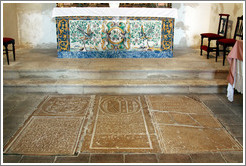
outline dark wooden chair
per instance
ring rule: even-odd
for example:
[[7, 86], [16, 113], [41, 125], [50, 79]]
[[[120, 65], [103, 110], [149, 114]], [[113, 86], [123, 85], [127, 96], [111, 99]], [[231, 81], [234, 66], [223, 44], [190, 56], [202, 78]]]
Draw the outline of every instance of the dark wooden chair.
[[[228, 38], [220, 39], [218, 40], [216, 46], [217, 44], [216, 55], [216, 63], [217, 61], [217, 57], [219, 56], [219, 52], [222, 51], [223, 51], [223, 67], [225, 63], [226, 53], [230, 51], [227, 51], [227, 47], [233, 47], [237, 40], [238, 37], [241, 41], [243, 38], [243, 16], [237, 18], [237, 22], [234, 35], [233, 39], [226, 39]], [[219, 50], [219, 45], [222, 45], [223, 46], [223, 50]]]
[[[7, 51], [13, 51], [13, 57], [15, 62], [15, 40], [13, 38], [9, 38], [5, 37], [3, 39], [3, 44], [5, 48], [5, 50], [4, 50], [7, 57], [7, 62], [9, 66], [9, 52]], [[12, 44], [12, 50], [8, 50], [8, 45], [11, 44]]]
[[[228, 14], [219, 14], [220, 18], [219, 21], [218, 32], [217, 34], [213, 33], [203, 33], [199, 35], [201, 35], [201, 39], [200, 54], [202, 57], [202, 50], [207, 51], [207, 59], [209, 59], [209, 54], [210, 52], [214, 52], [216, 51], [216, 47], [210, 47], [210, 44], [212, 40], [216, 40], [217, 41], [219, 39], [226, 38], [228, 24], [229, 18], [230, 15]], [[203, 39], [206, 38], [208, 39], [208, 45], [203, 45]]]

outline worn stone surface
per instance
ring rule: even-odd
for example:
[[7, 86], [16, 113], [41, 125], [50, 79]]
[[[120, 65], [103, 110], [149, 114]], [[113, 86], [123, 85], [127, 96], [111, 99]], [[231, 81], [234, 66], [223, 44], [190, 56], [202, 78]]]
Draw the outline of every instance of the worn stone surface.
[[3, 157], [3, 163], [18, 163], [22, 157], [22, 155], [5, 155], [1, 156]]
[[192, 118], [200, 124], [200, 126], [207, 128], [218, 128], [222, 127], [222, 126], [216, 118], [215, 118], [211, 115], [199, 115], [193, 114], [189, 116], [193, 117]]
[[[216, 63], [213, 58], [209, 59], [206, 59], [205, 56], [199, 56], [199, 50], [189, 49], [182, 49], [176, 48], [174, 51], [175, 58], [169, 58], [147, 59], [143, 58], [141, 59], [137, 59], [133, 58], [132, 60], [121, 58], [123, 59], [116, 59], [104, 58], [103, 60], [99, 58], [93, 59], [58, 59], [56, 54], [56, 50], [52, 49], [17, 49], [16, 54], [18, 55], [18, 59], [17, 63], [12, 62], [10, 65], [4, 64], [4, 71], [13, 71], [14, 69], [18, 69], [22, 71], [26, 71], [31, 70], [34, 72], [29, 75], [35, 75], [34, 71], [48, 71], [55, 70], [59, 72], [66, 70], [79, 71], [77, 70], [90, 71], [95, 71], [99, 70], [104, 71], [116, 70], [125, 71], [141, 69], [149, 70], [151, 69], [156, 71], [165, 69], [174, 70], [182, 69], [183, 70], [191, 70], [191, 65], [194, 72], [197, 70], [202, 71], [202, 75], [209, 74], [209, 70], [210, 71], [218, 70], [219, 73], [228, 72], [229, 66], [226, 62], [225, 66], [221, 65], [221, 63]], [[6, 56], [4, 56], [4, 61], [6, 61]]]
[[217, 115], [224, 114], [233, 114], [231, 115], [235, 114], [229, 109], [231, 108], [226, 107], [222, 104], [220, 105], [218, 105], [214, 107], [213, 106], [209, 106], [209, 107], [213, 113]]
[[243, 137], [236, 137], [237, 141], [243, 146]]
[[220, 128], [221, 129], [201, 128], [188, 127], [180, 126], [170, 126], [164, 125], [166, 126], [161, 126], [159, 127], [160, 131], [159, 131], [162, 138], [164, 138], [160, 141], [162, 141], [164, 145], [163, 150], [164, 148], [164, 153], [188, 153], [207, 152], [211, 151], [234, 150], [242, 150], [242, 148], [224, 129]]
[[121, 154], [92, 154], [91, 157], [90, 162], [93, 163], [123, 163], [124, 161], [123, 155]]
[[86, 112], [87, 113], [90, 103], [90, 96], [80, 96], [72, 95], [74, 96], [63, 95], [65, 96], [60, 95], [58, 96], [51, 96], [47, 97], [45, 101], [43, 101], [34, 115], [39, 115], [37, 116], [46, 115], [51, 115], [60, 116], [58, 115], [64, 116], [71, 115], [76, 116], [85, 116]]
[[241, 125], [230, 125], [226, 126], [226, 128], [229, 132], [230, 131], [231, 134], [235, 137], [243, 137], [243, 126]]
[[[33, 152], [35, 156], [26, 156], [25, 153], [21, 161], [22, 155], [12, 155], [11, 149], [3, 157], [5, 163], [32, 162], [83, 163], [92, 162], [106, 163], [113, 162], [118, 163], [131, 162], [144, 163], [142, 162], [153, 163], [157, 162], [164, 163], [187, 163], [191, 162], [200, 163], [218, 163], [223, 162], [238, 163], [242, 162], [242, 148], [239, 144], [243, 143], [242, 127], [243, 123], [241, 113], [243, 109], [242, 101], [236, 101], [243, 99], [236, 94], [235, 103], [227, 102], [223, 95], [215, 95], [211, 94], [198, 95], [194, 94], [187, 97], [180, 95], [146, 95], [144, 99], [142, 96], [129, 96], [125, 95], [120, 97], [115, 95], [112, 101], [112, 95], [103, 95], [97, 96], [95, 101], [90, 99], [90, 96], [80, 95], [65, 95], [68, 96], [79, 96], [88, 102], [88, 100], [93, 108], [87, 109], [88, 104], [81, 104], [83, 111], [70, 113], [66, 114], [66, 111], [59, 111], [59, 104], [47, 104], [48, 108], [55, 106], [51, 114], [42, 112], [40, 108], [48, 101], [47, 94], [26, 93], [20, 94], [13, 94], [9, 93], [4, 95], [5, 108], [2, 113], [9, 112], [4, 116], [3, 131], [4, 145], [8, 141], [29, 116], [36, 110], [34, 117], [48, 117], [48, 119], [55, 119], [55, 117], [61, 117], [64, 113], [64, 119], [79, 118], [84, 122], [81, 132], [82, 136], [75, 149], [83, 151], [79, 155], [73, 156], [75, 151], [71, 154], [51, 153], [58, 155], [40, 154], [40, 149]], [[40, 132], [44, 133], [48, 133], [56, 128], [48, 122], [44, 122], [47, 129], [43, 128]], [[64, 135], [62, 130], [58, 131], [71, 143], [77, 141], [68, 133]], [[140, 149], [148, 144], [150, 139], [152, 144], [152, 149]], [[171, 100], [178, 100], [177, 104], [165, 102], [164, 99]], [[73, 125], [77, 127], [69, 126], [69, 129], [79, 131], [75, 129], [82, 125]], [[49, 142], [55, 141], [50, 138], [61, 137], [50, 134]], [[129, 144], [132, 149], [119, 149]], [[118, 149], [102, 148], [102, 145], [108, 147], [117, 147]], [[44, 136], [40, 137], [33, 142], [38, 142], [44, 138]], [[31, 126], [29, 121], [24, 127], [26, 129]], [[90, 149], [90, 145], [95, 145], [98, 149]], [[66, 108], [76, 108], [72, 103]], [[59, 147], [54, 144], [51, 148], [54, 150]], [[69, 100], [64, 96], [51, 94], [50, 96], [64, 97]], [[63, 124], [59, 123], [59, 127], [63, 128]], [[156, 110], [151, 107], [160, 108], [160, 110]], [[124, 107], [124, 103], [128, 103], [127, 107]], [[225, 127], [229, 131], [229, 135], [224, 128]], [[202, 111], [196, 110], [202, 107]], [[220, 108], [226, 110], [220, 112]], [[138, 147], [134, 150], [133, 145]], [[7, 106], [13, 104], [14, 107]], [[65, 99], [61, 105], [64, 105]], [[75, 101], [76, 105], [80, 103]], [[182, 102], [184, 106], [182, 111]], [[7, 144], [5, 148], [11, 145]], [[94, 138], [93, 144], [91, 139]], [[215, 106], [217, 102], [219, 106]], [[203, 102], [206, 106], [200, 103]], [[237, 139], [239, 143], [234, 140]], [[220, 122], [216, 119], [219, 118]]]
[[102, 150], [114, 152], [131, 152], [152, 151], [156, 151], [157, 144], [156, 139], [151, 140], [154, 135], [151, 136], [153, 130], [149, 130], [149, 126], [151, 126], [151, 121], [149, 116], [145, 116], [146, 108], [141, 106], [144, 104], [144, 98], [140, 96], [98, 96], [95, 102], [96, 102], [95, 106], [93, 110], [93, 119], [88, 131], [83, 144], [82, 148], [82, 152], [101, 152]]
[[209, 113], [205, 106], [198, 101], [195, 100], [186, 96], [170, 95], [152, 95], [154, 96], [149, 95], [147, 99], [148, 101], [150, 111], [151, 110], [167, 111], [171, 112], [188, 113], [204, 114], [208, 114]]
[[232, 114], [228, 115], [227, 114], [225, 115], [217, 115], [218, 119], [223, 123], [226, 125], [241, 125], [243, 123], [243, 119], [235, 115], [230, 115]]
[[191, 159], [189, 155], [187, 154], [160, 154], [159, 156], [158, 154], [159, 163], [191, 163]]
[[202, 104], [197, 98], [193, 97], [180, 96], [174, 95], [156, 95], [154, 96], [146, 96], [146, 100], [148, 101], [148, 105], [153, 118], [159, 140], [161, 146], [162, 152], [167, 153], [192, 153], [228, 150], [242, 150], [242, 147], [230, 136], [217, 119], [213, 117], [209, 109]]
[[77, 146], [78, 138], [80, 135], [80, 129], [83, 122], [83, 118], [79, 117], [61, 117], [33, 116], [27, 124], [23, 128], [15, 138], [12, 142], [5, 147], [5, 152], [9, 153], [26, 154], [52, 155], [59, 154], [67, 154], [69, 155], [74, 154], [76, 146]]
[[90, 154], [80, 154], [77, 156], [57, 156], [56, 161], [55, 159], [55, 163], [88, 163], [90, 158]]
[[55, 156], [23, 156], [21, 160], [20, 159], [20, 163], [53, 163], [55, 158]]
[[222, 152], [222, 154], [227, 162], [230, 163], [242, 163], [243, 161], [243, 152]]
[[157, 160], [157, 156], [154, 154], [127, 154], [129, 155], [125, 155], [125, 162], [128, 163], [155, 163], [159, 162]]
[[220, 153], [199, 153], [195, 154], [192, 154], [190, 155], [193, 163], [226, 163], [226, 162], [223, 158]]

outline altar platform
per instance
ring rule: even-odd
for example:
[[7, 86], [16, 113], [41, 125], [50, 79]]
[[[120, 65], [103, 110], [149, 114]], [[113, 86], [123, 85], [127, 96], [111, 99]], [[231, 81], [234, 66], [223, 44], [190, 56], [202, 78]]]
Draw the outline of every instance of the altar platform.
[[146, 59], [107, 59], [103, 58], [87, 59], [75, 59], [57, 58], [56, 49], [17, 49], [16, 54], [16, 61], [11, 60], [8, 66], [4, 55], [3, 62], [3, 88], [4, 92], [45, 92], [67, 94], [99, 94], [103, 93], [108, 94], [149, 94], [172, 93], [226, 93], [226, 88], [228, 83], [226, 79], [229, 69], [229, 65], [227, 62], [222, 67], [222, 59], [220, 56], [216, 64], [214, 57], [207, 59], [199, 54], [199, 50], [189, 49], [179, 49], [177, 47], [174, 51], [174, 57], [161, 59], [156, 58]]

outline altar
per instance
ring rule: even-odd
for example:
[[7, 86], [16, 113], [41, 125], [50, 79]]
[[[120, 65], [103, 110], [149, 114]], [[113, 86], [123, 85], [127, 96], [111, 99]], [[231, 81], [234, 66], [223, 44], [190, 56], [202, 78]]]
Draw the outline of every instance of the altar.
[[58, 58], [169, 58], [173, 57], [174, 20], [177, 15], [177, 9], [163, 8], [83, 8], [54, 8], [51, 16], [56, 18], [57, 42], [57, 50]]

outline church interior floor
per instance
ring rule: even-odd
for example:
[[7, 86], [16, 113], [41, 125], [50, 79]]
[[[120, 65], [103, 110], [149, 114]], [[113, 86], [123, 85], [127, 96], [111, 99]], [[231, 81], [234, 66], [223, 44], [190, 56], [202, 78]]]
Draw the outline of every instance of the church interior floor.
[[218, 70], [226, 70], [229, 66], [228, 62], [225, 63], [225, 66], [222, 66], [222, 54], [218, 58], [218, 63], [215, 62], [215, 53], [210, 53], [210, 59], [206, 59], [206, 52], [203, 52], [203, 56], [200, 56], [200, 50], [196, 49], [186, 48], [187, 49], [178, 48], [174, 49], [173, 58], [135, 58], [130, 60], [126, 58], [118, 59], [103, 58], [103, 60], [99, 58], [91, 59], [83, 59], [77, 58], [73, 59], [61, 58], [56, 58], [57, 54], [55, 49], [26, 49], [22, 48], [16, 50], [16, 61], [13, 61], [12, 52], [10, 58], [10, 65], [7, 65], [6, 58], [5, 56], [3, 57], [4, 71], [23, 70], [30, 70], [34, 71], [45, 70], [83, 70], [94, 71], [101, 70], [99, 71], [122, 70], [166, 70], [164, 69], [173, 70], [180, 70], [178, 69], [187, 70]]
[[45, 93], [3, 93], [3, 138], [4, 148], [3, 163], [89, 163], [161, 163], [238, 163], [243, 162], [243, 95], [236, 94], [232, 103], [227, 100], [226, 94], [166, 94], [158, 95], [154, 94], [136, 95], [76, 95]]
[[216, 63], [213, 53], [208, 60], [205, 54], [200, 57], [199, 50], [189, 49], [174, 49], [174, 58], [160, 59], [58, 59], [55, 50], [51, 49], [17, 49], [15, 62], [10, 54], [10, 65], [7, 64], [5, 55], [3, 59], [3, 110], [2, 114], [3, 126], [3, 143], [4, 147], [3, 162], [8, 163], [151, 163], [243, 163], [243, 95], [236, 92], [232, 103], [228, 101], [226, 95], [227, 79], [229, 65], [227, 61], [223, 67], [221, 55]]
[[3, 76], [4, 90], [7, 92], [49, 92], [58, 93], [89, 94], [115, 93], [116, 94], [138, 94], [178, 93], [225, 93], [228, 82], [226, 80], [228, 73], [229, 65], [227, 61], [223, 67], [222, 62], [222, 56], [219, 55], [218, 62], [215, 62], [214, 52], [207, 60], [205, 51], [201, 57], [198, 49], [182, 49], [176, 48], [174, 51], [174, 58], [137, 59], [88, 59], [81, 59], [57, 58], [56, 50], [50, 49], [17, 49], [16, 54], [16, 61], [12, 61], [12, 56], [10, 56], [10, 65], [6, 65], [6, 57], [3, 58]]

